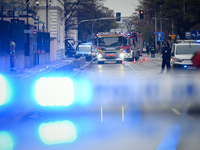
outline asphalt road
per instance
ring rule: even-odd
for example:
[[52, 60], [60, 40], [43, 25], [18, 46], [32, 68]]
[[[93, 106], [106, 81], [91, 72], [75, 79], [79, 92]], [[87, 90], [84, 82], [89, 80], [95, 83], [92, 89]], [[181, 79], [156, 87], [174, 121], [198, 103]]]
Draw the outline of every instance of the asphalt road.
[[[20, 112], [10, 117], [5, 117], [8, 112], [1, 115], [0, 119], [0, 149], [3, 149], [3, 142], [5, 147], [18, 150], [52, 150], [56, 149], [63, 150], [67, 149], [80, 150], [109, 150], [113, 149], [118, 150], [128, 150], [132, 149], [139, 150], [161, 150], [165, 149], [176, 150], [199, 150], [200, 127], [199, 114], [199, 107], [192, 106], [199, 106], [200, 82], [196, 73], [188, 73], [177, 76], [165, 74], [159, 76], [160, 66], [159, 59], [155, 60], [147, 57], [148, 62], [141, 63], [125, 62], [125, 65], [113, 63], [99, 64], [94, 62], [72, 79], [74, 82], [74, 87], [78, 89], [74, 98], [75, 104], [70, 106], [53, 108], [39, 106], [29, 94], [18, 95], [20, 105], [14, 104], [19, 109], [12, 109]], [[34, 81], [29, 83], [23, 84], [19, 88], [24, 89], [25, 94], [30, 92], [29, 84], [34, 84]]]

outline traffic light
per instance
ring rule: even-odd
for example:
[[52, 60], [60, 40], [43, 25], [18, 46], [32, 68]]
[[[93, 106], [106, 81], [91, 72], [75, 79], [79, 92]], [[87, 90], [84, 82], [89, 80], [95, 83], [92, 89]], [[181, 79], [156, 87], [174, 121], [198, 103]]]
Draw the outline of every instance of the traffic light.
[[139, 10], [140, 19], [144, 19], [144, 10]]
[[120, 22], [121, 20], [121, 14], [122, 13], [118, 12], [116, 14], [116, 21]]

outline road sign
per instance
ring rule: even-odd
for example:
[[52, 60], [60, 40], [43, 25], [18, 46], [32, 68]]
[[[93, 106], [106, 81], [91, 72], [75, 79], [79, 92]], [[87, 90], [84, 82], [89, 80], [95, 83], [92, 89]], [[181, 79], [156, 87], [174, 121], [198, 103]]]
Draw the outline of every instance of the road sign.
[[177, 33], [176, 38], [179, 39], [180, 39], [180, 37]]
[[154, 31], [154, 34], [158, 34], [158, 32], [156, 31]]
[[192, 30], [192, 38], [196, 39], [200, 39], [200, 30]]
[[162, 40], [163, 42], [163, 36], [164, 38], [163, 33], [164, 32], [158, 32], [157, 37], [157, 41], [161, 41]]
[[177, 35], [173, 34], [171, 36], [172, 40], [174, 40], [176, 36]]
[[191, 32], [185, 32], [185, 38], [191, 38]]
[[33, 29], [32, 32], [32, 34], [37, 34], [38, 30], [37, 29]]

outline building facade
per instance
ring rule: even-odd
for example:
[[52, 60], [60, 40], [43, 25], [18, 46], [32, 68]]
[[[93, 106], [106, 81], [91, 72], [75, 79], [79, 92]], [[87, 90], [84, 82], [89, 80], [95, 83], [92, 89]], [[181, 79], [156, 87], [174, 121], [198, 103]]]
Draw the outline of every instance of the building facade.
[[[64, 1], [62, 0], [39, 0], [39, 4], [37, 12], [37, 17], [35, 18], [38, 18], [44, 22], [45, 26], [44, 32], [45, 31], [49, 30], [48, 31], [50, 34], [50, 62], [60, 60], [65, 58], [65, 29], [64, 10]], [[43, 24], [39, 24], [39, 30], [43, 31]], [[45, 13], [48, 12], [48, 14]]]

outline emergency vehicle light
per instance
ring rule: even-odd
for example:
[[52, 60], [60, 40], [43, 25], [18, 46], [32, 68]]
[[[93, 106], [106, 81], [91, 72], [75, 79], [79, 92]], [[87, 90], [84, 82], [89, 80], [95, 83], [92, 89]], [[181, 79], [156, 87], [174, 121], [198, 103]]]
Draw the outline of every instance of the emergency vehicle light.
[[8, 133], [4, 131], [0, 131], [0, 142], [1, 140], [0, 145], [0, 149], [3, 150], [11, 150], [15, 147], [12, 146], [14, 146], [13, 141], [11, 137]]
[[11, 93], [10, 86], [5, 77], [1, 75], [0, 76], [0, 105], [6, 104], [11, 97]]
[[6, 98], [6, 85], [5, 80], [0, 74], [0, 90], [1, 88], [0, 93], [0, 104], [1, 106], [4, 102]]
[[73, 123], [69, 121], [65, 120], [67, 121], [61, 121], [45, 123], [42, 123], [39, 128], [39, 132], [40, 138], [43, 143], [47, 145], [59, 144], [64, 143], [70, 143], [75, 141], [77, 137], [77, 134], [76, 129]]
[[188, 68], [188, 66], [186, 65], [184, 65], [184, 68]]
[[54, 77], [50, 77], [48, 78], [44, 77], [37, 80], [35, 88], [35, 96], [37, 103], [41, 105], [42, 106], [67, 106], [71, 104], [73, 102], [74, 98], [74, 87], [73, 83], [71, 79], [67, 77], [58, 77], [52, 78]]
[[196, 43], [200, 43], [200, 40], [195, 40]]

